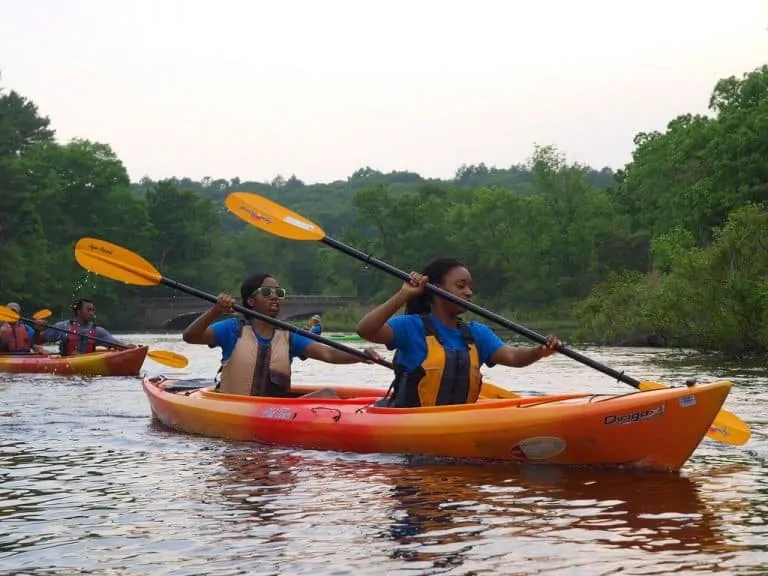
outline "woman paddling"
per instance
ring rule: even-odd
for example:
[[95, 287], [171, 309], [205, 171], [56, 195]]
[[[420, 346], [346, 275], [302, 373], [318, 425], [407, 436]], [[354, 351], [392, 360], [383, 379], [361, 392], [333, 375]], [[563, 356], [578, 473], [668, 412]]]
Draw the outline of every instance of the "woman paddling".
[[[291, 377], [291, 362], [296, 356], [303, 360], [307, 357], [335, 364], [346, 364], [366, 362], [358, 357], [322, 344], [299, 334], [277, 329], [272, 324], [259, 320], [231, 318], [211, 324], [220, 314], [233, 314], [234, 298], [224, 293], [219, 295], [216, 304], [197, 318], [183, 333], [184, 342], [195, 344], [205, 344], [212, 348], [219, 346], [222, 350], [222, 361], [220, 391], [224, 393], [258, 396], [279, 397], [290, 397]], [[271, 274], [254, 274], [244, 280], [241, 286], [242, 305], [264, 315], [276, 318], [280, 311], [280, 302], [285, 296], [285, 291]], [[329, 388], [311, 394], [325, 396], [336, 395]], [[379, 359], [379, 355], [371, 347], [364, 351], [372, 358]]]
[[[386, 345], [390, 350], [396, 350], [394, 390], [392, 396], [376, 403], [393, 407], [409, 407], [473, 403], [477, 401], [482, 383], [481, 366], [500, 364], [513, 367], [524, 367], [552, 354], [563, 343], [554, 336], [548, 336], [546, 346], [520, 348], [507, 345], [486, 325], [476, 322], [464, 323], [459, 316], [466, 310], [457, 304], [426, 292], [425, 287], [429, 281], [450, 293], [467, 300], [472, 299], [472, 278], [466, 267], [456, 259], [439, 259], [430, 263], [422, 274], [412, 272], [409, 280], [386, 302], [365, 315], [356, 326], [357, 333], [366, 340]], [[390, 318], [405, 304], [405, 315]]]

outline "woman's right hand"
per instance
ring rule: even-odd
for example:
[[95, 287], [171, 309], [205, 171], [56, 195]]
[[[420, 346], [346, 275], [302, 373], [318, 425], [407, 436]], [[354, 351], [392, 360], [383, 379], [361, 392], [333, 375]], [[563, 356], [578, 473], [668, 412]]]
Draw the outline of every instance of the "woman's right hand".
[[400, 292], [406, 296], [409, 300], [423, 293], [426, 285], [428, 282], [428, 277], [416, 272], [411, 272], [409, 280], [403, 283], [401, 287]]
[[216, 302], [215, 307], [221, 314], [233, 314], [234, 312], [235, 301], [233, 297], [225, 293], [221, 293], [217, 298]]

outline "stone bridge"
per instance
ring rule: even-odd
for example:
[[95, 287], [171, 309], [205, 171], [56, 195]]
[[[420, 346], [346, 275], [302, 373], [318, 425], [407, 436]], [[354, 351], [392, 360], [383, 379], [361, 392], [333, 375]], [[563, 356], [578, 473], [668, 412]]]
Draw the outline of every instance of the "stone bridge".
[[[183, 330], [201, 313], [210, 307], [211, 303], [196, 297], [170, 297], [141, 297], [139, 301], [144, 311], [144, 324], [147, 329], [174, 329]], [[287, 296], [281, 303], [281, 310], [279, 318], [283, 320], [304, 319], [313, 314], [320, 314], [330, 309], [356, 304], [363, 305], [368, 304], [368, 299], [356, 297], [311, 295]]]

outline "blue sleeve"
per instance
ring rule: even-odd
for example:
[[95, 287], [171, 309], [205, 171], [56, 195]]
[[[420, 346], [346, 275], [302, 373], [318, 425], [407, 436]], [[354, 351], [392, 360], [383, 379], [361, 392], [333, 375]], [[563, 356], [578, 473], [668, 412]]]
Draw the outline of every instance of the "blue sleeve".
[[419, 318], [411, 315], [403, 315], [390, 318], [387, 323], [391, 328], [393, 332], [393, 340], [387, 345], [387, 349], [392, 350], [400, 350], [408, 348], [409, 346], [416, 323], [420, 323]]
[[60, 328], [63, 330], [57, 330], [51, 327], [48, 327], [43, 330], [42, 335], [44, 342], [57, 342], [66, 338], [69, 326], [68, 325], [68, 321], [61, 321], [51, 325], [56, 328]]
[[490, 367], [494, 365], [490, 360], [494, 353], [505, 344], [490, 328], [483, 324], [476, 322], [470, 322], [470, 329], [476, 344], [480, 358], [481, 363], [485, 364]]
[[236, 344], [238, 337], [238, 330], [239, 320], [236, 318], [230, 318], [215, 323], [210, 326], [215, 336], [215, 340], [213, 344], [208, 346], [212, 348], [219, 347], [222, 349], [222, 360], [227, 360], [230, 356]]
[[35, 328], [27, 324], [24, 324], [25, 328], [27, 332], [31, 343], [35, 343]]
[[313, 340], [297, 333], [290, 333], [290, 359], [297, 357], [306, 358], [304, 353], [307, 347], [314, 342]]
[[390, 350], [396, 350], [396, 363], [407, 371], [411, 371], [418, 367], [425, 359], [427, 351], [423, 323], [420, 317], [415, 315], [404, 315], [391, 318], [387, 321], [393, 331], [393, 340], [386, 346]]
[[[117, 340], [103, 327], [98, 326], [94, 328], [95, 335], [97, 339], [103, 340], [110, 343], [118, 344]], [[97, 342], [97, 345], [104, 343]]]

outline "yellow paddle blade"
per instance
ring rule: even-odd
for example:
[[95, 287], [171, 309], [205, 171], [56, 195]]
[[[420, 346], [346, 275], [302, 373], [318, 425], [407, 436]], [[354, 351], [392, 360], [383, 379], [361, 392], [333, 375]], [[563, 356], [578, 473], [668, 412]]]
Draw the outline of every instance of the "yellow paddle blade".
[[[707, 433], [708, 438], [732, 445], [743, 445], [751, 438], [751, 432], [747, 424], [732, 413], [722, 408], [716, 416]], [[667, 388], [668, 386], [660, 383], [649, 381], [641, 381], [639, 387], [641, 391], [646, 391]]]
[[522, 398], [519, 395], [488, 382], [483, 382], [480, 394], [480, 398], [487, 399], [509, 399]]
[[[17, 321], [20, 319], [20, 315], [13, 310], [4, 306], [0, 306], [0, 321], [12, 323]], [[38, 319], [44, 319], [50, 317], [53, 313], [47, 309], [43, 309], [38, 311], [33, 314], [33, 318]]]
[[18, 313], [11, 309], [4, 306], [0, 305], [0, 322], [4, 322], [13, 323], [18, 321], [20, 317]]
[[743, 445], [751, 438], [751, 432], [748, 426], [740, 419], [732, 413], [726, 410], [720, 410], [712, 424], [710, 426], [707, 435], [708, 437], [721, 442], [733, 445]]
[[84, 268], [92, 272], [112, 279], [130, 284], [144, 286], [151, 286], [158, 285], [161, 281], [162, 276], [149, 262], [139, 255], [113, 243], [98, 239], [85, 237], [80, 239], [75, 246], [75, 260]]
[[188, 359], [184, 356], [170, 351], [162, 350], [150, 350], [147, 355], [155, 361], [164, 365], [175, 368], [185, 368], [188, 364]]
[[319, 241], [325, 237], [325, 233], [319, 226], [302, 216], [268, 199], [252, 193], [242, 192], [233, 192], [228, 195], [225, 201], [226, 206], [232, 213], [248, 223], [270, 233], [287, 239]]
[[642, 391], [647, 391], [651, 390], [664, 389], [669, 387], [663, 384], [651, 381], [641, 381], [639, 384], [639, 389]]

